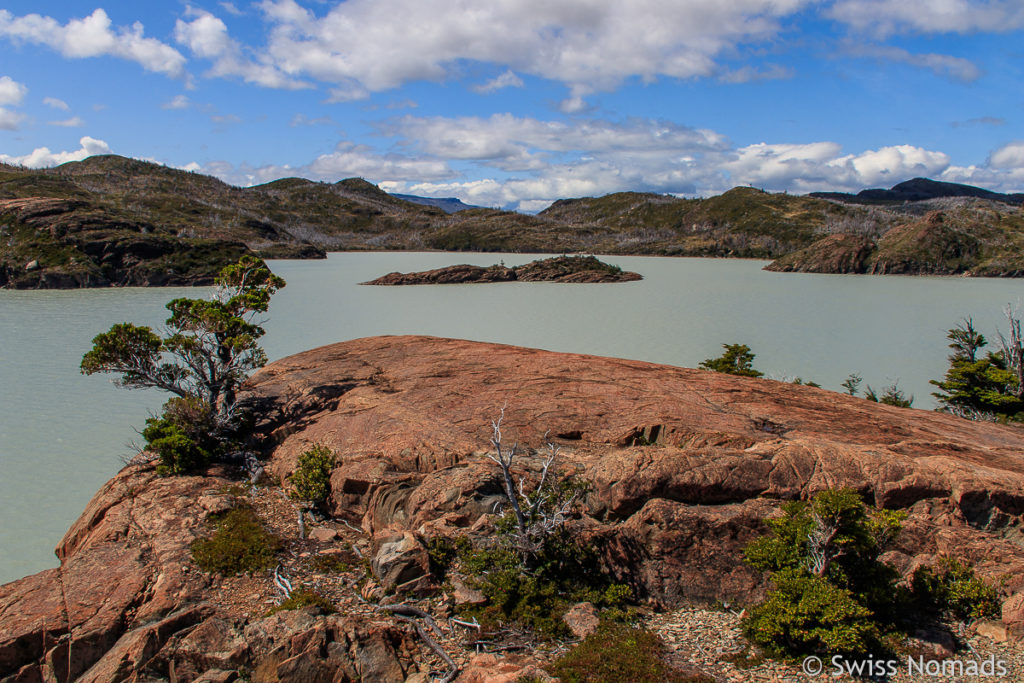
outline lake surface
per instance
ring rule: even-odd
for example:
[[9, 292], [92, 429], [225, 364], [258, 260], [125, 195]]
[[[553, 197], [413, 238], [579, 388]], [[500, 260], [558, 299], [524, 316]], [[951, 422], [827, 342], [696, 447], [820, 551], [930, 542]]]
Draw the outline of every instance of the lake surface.
[[[805, 275], [765, 272], [762, 261], [603, 256], [607, 261], [645, 275], [641, 282], [608, 284], [513, 283], [402, 287], [364, 287], [357, 284], [392, 271], [424, 270], [458, 263], [519, 265], [537, 257], [519, 254], [339, 253], [324, 261], [274, 261], [271, 268], [289, 282], [272, 300], [263, 345], [272, 359], [336, 341], [381, 334], [427, 334], [653, 361], [690, 367], [721, 353], [723, 343], [747, 343], [757, 355], [754, 366], [777, 379], [804, 378], [834, 390], [853, 371], [878, 390], [895, 381], [916, 398], [915, 407], [933, 408], [928, 380], [942, 376], [947, 366], [946, 330], [968, 315], [990, 340], [1004, 324], [1002, 307], [1022, 301], [1024, 282], [1013, 280], [926, 277]], [[109, 376], [82, 376], [77, 367], [93, 336], [124, 320], [159, 326], [167, 316], [163, 305], [176, 296], [202, 297], [207, 290], [192, 288], [128, 288], [122, 289], [22, 292], [0, 291], [0, 584], [55, 565], [53, 548], [101, 484], [119, 469], [148, 413], [157, 411], [167, 396], [153, 390], [129, 391], [112, 386]]]

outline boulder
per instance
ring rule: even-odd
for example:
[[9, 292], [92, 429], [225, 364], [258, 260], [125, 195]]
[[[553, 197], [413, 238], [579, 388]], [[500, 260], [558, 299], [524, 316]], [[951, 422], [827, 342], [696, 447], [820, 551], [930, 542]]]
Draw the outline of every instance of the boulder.
[[582, 602], [574, 605], [563, 615], [562, 620], [569, 628], [575, 637], [582, 640], [591, 634], [597, 631], [600, 621], [599, 615], [595, 606], [589, 602]]
[[406, 590], [415, 583], [429, 575], [429, 557], [426, 549], [412, 532], [406, 531], [395, 534], [387, 534], [375, 538], [374, 545], [376, 549], [371, 564], [372, 571], [385, 590]]

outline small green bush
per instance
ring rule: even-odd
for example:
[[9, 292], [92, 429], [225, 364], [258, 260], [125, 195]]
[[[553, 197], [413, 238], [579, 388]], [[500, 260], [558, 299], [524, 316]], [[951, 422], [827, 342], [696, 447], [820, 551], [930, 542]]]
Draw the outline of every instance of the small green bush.
[[212, 536], [195, 540], [191, 546], [192, 559], [202, 570], [227, 575], [234, 575], [244, 572], [251, 573], [274, 566], [276, 560], [275, 556], [282, 544], [280, 539], [265, 529], [252, 509], [244, 506], [229, 510], [216, 521], [216, 528]]
[[874, 389], [869, 385], [866, 387], [865, 398], [870, 401], [893, 406], [907, 408], [911, 407], [914, 401], [914, 395], [908, 396], [898, 386], [898, 381], [884, 388], [882, 394], [878, 395]]
[[224, 447], [214, 436], [217, 432], [213, 411], [207, 403], [195, 398], [174, 398], [165, 403], [162, 416], [147, 419], [142, 434], [146, 441], [146, 449], [156, 453], [160, 461], [157, 470], [159, 474], [172, 475], [185, 474], [204, 467], [223, 453]]
[[299, 455], [297, 469], [288, 477], [292, 487], [291, 497], [298, 500], [310, 502], [317, 506], [323, 505], [330, 493], [330, 474], [335, 462], [335, 454], [332, 450], [318, 444]]
[[326, 614], [336, 613], [336, 609], [330, 600], [309, 588], [304, 587], [293, 591], [282, 603], [270, 609], [266, 614], [266, 617], [281, 611], [294, 610], [312, 606], [319, 607], [322, 612]]
[[973, 567], [954, 558], [942, 558], [937, 569], [926, 567], [920, 567], [915, 571], [911, 581], [911, 592], [916, 605], [923, 611], [964, 620], [997, 617], [1000, 612], [1000, 604], [996, 589], [988, 585], [975, 575]]
[[619, 683], [626, 681], [633, 683], [697, 683], [702, 680], [709, 681], [713, 679], [683, 674], [669, 665], [665, 659], [665, 645], [657, 635], [647, 630], [634, 628], [624, 624], [603, 622], [597, 631], [553, 663], [549, 671], [565, 683]]
[[482, 592], [487, 600], [485, 605], [464, 608], [465, 615], [477, 616], [486, 627], [512, 623], [546, 637], [559, 637], [568, 635], [567, 627], [561, 618], [574, 603], [587, 601], [601, 608], [621, 608], [633, 596], [629, 586], [616, 583], [600, 569], [596, 550], [578, 542], [565, 530], [552, 535], [535, 556], [533, 568], [527, 572], [519, 554], [510, 547], [500, 545], [475, 549], [467, 544], [459, 548], [458, 567], [467, 576], [471, 585]]
[[[821, 491], [812, 501], [789, 502], [783, 507], [784, 517], [767, 521], [771, 534], [751, 542], [744, 551], [747, 562], [756, 568], [770, 572], [775, 588], [767, 594], [765, 601], [749, 610], [743, 624], [748, 637], [775, 655], [788, 656], [829, 653], [855, 655], [882, 651], [884, 637], [894, 629], [903, 597], [896, 587], [898, 572], [877, 559], [885, 545], [898, 533], [903, 515], [892, 511], [868, 510], [856, 492], [850, 489]], [[811, 557], [815, 554], [829, 558], [821, 565], [816, 567]], [[810, 537], [827, 539], [812, 550]], [[830, 532], [815, 534], [826, 527]]]
[[775, 655], [788, 656], [825, 652], [853, 655], [870, 651], [880, 643], [881, 634], [872, 612], [859, 603], [851, 591], [837, 587], [825, 579], [792, 569], [787, 569], [772, 576], [775, 587], [763, 602], [751, 609], [744, 623], [744, 628], [749, 637]]

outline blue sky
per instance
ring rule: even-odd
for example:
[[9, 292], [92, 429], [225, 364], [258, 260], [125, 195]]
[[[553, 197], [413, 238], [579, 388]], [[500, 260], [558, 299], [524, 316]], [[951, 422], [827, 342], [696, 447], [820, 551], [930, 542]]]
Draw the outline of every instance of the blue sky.
[[1024, 191], [1024, 0], [453, 0], [265, 0], [261, 2], [46, 2], [6, 1], [0, 14], [0, 160], [39, 167], [109, 152], [209, 173], [241, 186], [294, 175], [330, 182], [358, 175], [396, 192], [459, 197], [468, 203], [536, 211], [557, 199], [633, 189], [702, 197], [747, 184], [775, 191], [859, 190], [923, 176], [1006, 191]]

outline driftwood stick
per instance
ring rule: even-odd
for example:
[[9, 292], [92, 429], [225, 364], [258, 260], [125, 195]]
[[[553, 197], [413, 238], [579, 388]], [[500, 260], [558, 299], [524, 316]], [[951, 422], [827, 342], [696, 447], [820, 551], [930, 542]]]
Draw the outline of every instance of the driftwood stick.
[[393, 614], [395, 618], [409, 623], [413, 625], [421, 639], [448, 665], [449, 671], [443, 678], [439, 679], [441, 683], [451, 683], [458, 674], [460, 670], [458, 666], [444, 650], [427, 632], [418, 622], [411, 618], [398, 614]]
[[419, 608], [405, 604], [397, 604], [395, 605], [386, 605], [378, 606], [377, 609], [383, 611], [388, 611], [397, 616], [412, 617], [417, 617], [423, 619], [427, 624], [439, 637], [442, 635], [433, 618], [430, 614]]

